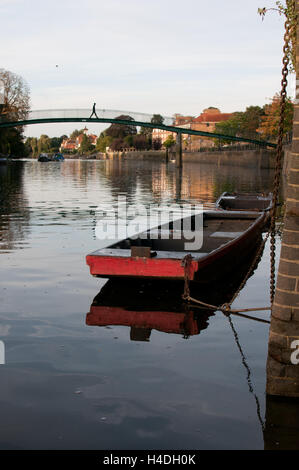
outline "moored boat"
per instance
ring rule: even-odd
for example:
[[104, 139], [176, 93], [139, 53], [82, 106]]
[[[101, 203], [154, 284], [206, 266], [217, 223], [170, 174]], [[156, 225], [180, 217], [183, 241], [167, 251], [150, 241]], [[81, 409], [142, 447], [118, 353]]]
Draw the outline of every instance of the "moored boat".
[[59, 153], [56, 153], [53, 158], [53, 161], [64, 161], [64, 157], [63, 154]]
[[271, 209], [272, 205], [273, 194], [271, 193], [266, 194], [262, 193], [247, 193], [227, 192], [223, 192], [216, 202], [216, 208], [223, 210], [236, 211], [255, 211], [259, 212], [264, 211], [268, 211]]
[[[214, 310], [209, 310], [183, 302], [182, 296], [184, 283], [152, 280], [110, 279], [102, 288], [93, 300], [89, 311], [86, 316], [86, 325], [91, 326], [105, 327], [122, 325], [130, 328], [130, 340], [135, 341], [149, 341], [152, 330], [160, 331], [165, 333], [180, 334], [185, 338], [198, 334], [208, 327], [210, 317], [214, 315]], [[260, 251], [261, 237], [251, 254], [247, 256], [239, 269], [234, 270], [231, 276], [227, 277], [220, 283], [216, 284], [212, 283], [208, 286], [193, 285], [196, 290], [196, 294], [204, 302], [215, 305], [221, 305], [226, 302], [230, 302], [250, 268], [252, 276], [258, 262], [253, 267], [253, 261], [256, 257], [256, 253]]]
[[41, 153], [38, 158], [38, 161], [41, 162], [47, 162], [51, 161], [50, 156], [49, 158], [48, 154], [44, 153]]
[[[181, 230], [177, 230], [177, 221], [162, 225], [155, 229], [146, 231], [134, 237], [125, 239], [87, 255], [86, 260], [92, 275], [97, 277], [112, 278], [119, 277], [184, 280], [186, 270], [184, 259], [189, 253], [192, 257], [188, 267], [188, 277], [191, 282], [202, 283], [207, 283], [228, 275], [236, 269], [243, 262], [245, 257], [252, 251], [269, 219], [269, 211], [216, 211], [203, 211], [202, 216], [202, 245], [194, 250], [190, 249], [190, 240], [198, 235], [194, 229], [195, 222], [194, 215], [188, 218], [181, 219]], [[183, 230], [184, 223], [190, 227], [189, 231]]]

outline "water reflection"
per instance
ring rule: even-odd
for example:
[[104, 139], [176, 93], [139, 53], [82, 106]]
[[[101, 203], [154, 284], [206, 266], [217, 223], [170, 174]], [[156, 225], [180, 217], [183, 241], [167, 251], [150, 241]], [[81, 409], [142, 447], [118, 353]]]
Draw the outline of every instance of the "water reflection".
[[90, 326], [105, 326], [120, 325], [130, 327], [130, 339], [133, 341], [149, 341], [152, 329], [163, 332], [179, 334], [186, 338], [190, 336], [197, 335], [208, 326], [208, 318], [214, 314], [205, 310], [201, 312], [195, 311], [186, 304], [183, 304], [181, 299], [182, 285], [176, 286], [160, 283], [140, 283], [125, 281], [109, 280], [95, 298], [86, 317], [86, 324]]
[[6, 165], [0, 165], [0, 250], [6, 251], [15, 248], [23, 248], [24, 244], [23, 241], [26, 237], [28, 233], [29, 216], [28, 203], [24, 189], [24, 169], [23, 162], [11, 162]]
[[266, 396], [266, 423], [264, 433], [264, 450], [299, 450], [299, 412], [298, 399], [289, 399], [278, 397]]
[[[208, 328], [208, 320], [215, 312], [202, 308], [197, 305], [190, 305], [181, 300], [184, 288], [183, 281], [151, 281], [123, 279], [110, 279], [96, 296], [91, 304], [90, 311], [86, 317], [86, 324], [90, 326], [98, 326], [103, 327], [119, 325], [130, 327], [130, 340], [135, 341], [149, 341], [152, 329], [162, 332], [180, 334], [184, 338], [200, 334], [202, 330]], [[258, 242], [238, 271], [234, 272], [230, 278], [223, 278], [221, 282], [209, 284], [208, 287], [191, 286], [191, 295], [206, 303], [218, 306], [230, 301], [250, 269], [252, 275], [257, 266], [259, 260], [253, 265], [257, 253], [261, 245], [262, 237]]]
[[[9, 172], [4, 167], [1, 173], [1, 238], [8, 243], [0, 247], [1, 254], [9, 247], [9, 255], [1, 256], [0, 276], [3, 281], [0, 291], [1, 320], [0, 340], [5, 340], [7, 364], [1, 368], [0, 412], [3, 425], [0, 434], [0, 448], [52, 448], [159, 449], [259, 448], [264, 446], [253, 398], [249, 392], [243, 365], [226, 317], [221, 314], [186, 306], [180, 299], [183, 288], [169, 288], [168, 294], [161, 297], [158, 290], [148, 290], [147, 301], [136, 285], [131, 287], [135, 297], [134, 306], [123, 286], [111, 289], [111, 283], [106, 285], [93, 306], [107, 309], [106, 327], [85, 326], [85, 317], [93, 298], [105, 281], [93, 278], [85, 265], [85, 255], [101, 246], [92, 229], [96, 207], [103, 202], [113, 205], [120, 194], [127, 196], [128, 204], [150, 204], [177, 200], [203, 203], [211, 207], [224, 188], [239, 191], [270, 191], [272, 182], [272, 171], [196, 164], [185, 164], [181, 180], [174, 164], [146, 161], [74, 161], [45, 164], [34, 161], [16, 162]], [[235, 317], [234, 324], [251, 369], [258, 396], [264, 396], [267, 325]], [[265, 304], [265, 287], [268, 270], [267, 251], [255, 274], [247, 284], [236, 304], [246, 307]], [[224, 293], [217, 286], [209, 293], [201, 291], [196, 294], [214, 304], [224, 302], [235, 289], [228, 279], [223, 283]], [[110, 326], [115, 319], [114, 308], [123, 316], [118, 320], [124, 327]], [[95, 311], [95, 315], [88, 317], [91, 322], [102, 321], [103, 317]], [[149, 322], [140, 324], [140, 317]]]

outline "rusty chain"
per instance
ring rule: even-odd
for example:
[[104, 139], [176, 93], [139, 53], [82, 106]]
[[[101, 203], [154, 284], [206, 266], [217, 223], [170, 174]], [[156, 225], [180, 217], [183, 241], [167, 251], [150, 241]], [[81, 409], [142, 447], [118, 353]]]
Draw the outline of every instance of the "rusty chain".
[[219, 310], [226, 314], [235, 313], [266, 310], [270, 310], [270, 307], [252, 308], [233, 310], [231, 308], [232, 303], [237, 297], [255, 268], [262, 255], [265, 244], [269, 236], [270, 232], [268, 232], [266, 236], [261, 243], [246, 275], [230, 301], [222, 305], [217, 306], [203, 302], [190, 296], [190, 269], [192, 261], [192, 257], [190, 253], [184, 257], [182, 261], [182, 265], [184, 268], [184, 292], [182, 296], [183, 300], [189, 302], [198, 304], [205, 308], [212, 310]]
[[270, 215], [271, 219], [269, 232], [270, 234], [270, 256], [271, 262], [270, 285], [270, 293], [271, 305], [273, 304], [275, 292], [275, 250], [276, 252], [275, 240], [276, 230], [275, 232], [276, 211], [277, 207], [281, 175], [281, 170], [283, 154], [283, 144], [284, 128], [285, 112], [287, 92], [286, 91], [288, 82], [287, 81], [289, 58], [291, 31], [291, 25], [289, 20], [287, 19], [285, 23], [285, 28], [283, 52], [284, 53], [282, 62], [283, 62], [281, 86], [280, 99], [280, 114], [278, 135], [275, 170], [273, 194], [273, 206]]
[[217, 307], [203, 302], [190, 296], [190, 268], [192, 260], [191, 254], [186, 255], [182, 261], [182, 266], [184, 266], [184, 290], [183, 299], [187, 301], [197, 303], [206, 308], [220, 310], [226, 314], [243, 311], [251, 311], [271, 309], [270, 307], [259, 309], [252, 308], [233, 311], [230, 307], [246, 283], [262, 254], [265, 245], [270, 236], [270, 298], [272, 307], [275, 293], [275, 273], [276, 229], [275, 225], [276, 221], [276, 213], [278, 202], [283, 154], [283, 145], [284, 129], [285, 113], [287, 93], [287, 83], [291, 34], [291, 22], [287, 19], [285, 23], [285, 28], [283, 52], [284, 53], [282, 63], [283, 63], [282, 74], [280, 98], [280, 111], [278, 133], [278, 138], [276, 152], [275, 170], [273, 188], [273, 202], [270, 214], [270, 227], [258, 250], [254, 259], [247, 273], [232, 298], [230, 302]]

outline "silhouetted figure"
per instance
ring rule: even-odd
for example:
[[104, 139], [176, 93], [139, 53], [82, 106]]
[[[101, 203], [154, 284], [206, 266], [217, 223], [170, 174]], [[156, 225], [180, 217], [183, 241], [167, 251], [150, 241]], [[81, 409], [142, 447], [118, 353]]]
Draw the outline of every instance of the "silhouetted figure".
[[90, 119], [94, 114], [97, 119], [98, 117], [96, 111], [96, 103], [93, 104], [92, 112], [90, 116]]

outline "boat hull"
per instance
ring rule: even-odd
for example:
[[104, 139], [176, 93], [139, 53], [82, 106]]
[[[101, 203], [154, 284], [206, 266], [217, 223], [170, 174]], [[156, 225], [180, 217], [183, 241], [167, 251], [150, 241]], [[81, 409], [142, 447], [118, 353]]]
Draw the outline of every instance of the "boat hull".
[[[153, 257], [137, 256], [131, 256], [131, 251], [128, 249], [116, 249], [112, 247], [92, 253], [86, 257], [86, 261], [89, 266], [91, 274], [96, 277], [111, 278], [121, 277], [126, 278], [161, 279], [174, 280], [183, 280], [185, 276], [185, 269], [183, 261], [184, 257], [189, 253], [193, 257], [190, 264], [188, 275], [190, 281], [194, 283], [209, 283], [227, 275], [238, 268], [256, 247], [258, 241], [268, 219], [267, 213], [262, 213], [253, 217], [252, 224], [242, 234], [209, 253], [202, 253], [166, 251], [157, 251]], [[242, 213], [243, 217], [246, 218], [246, 214]], [[226, 212], [226, 218], [230, 217]]]

